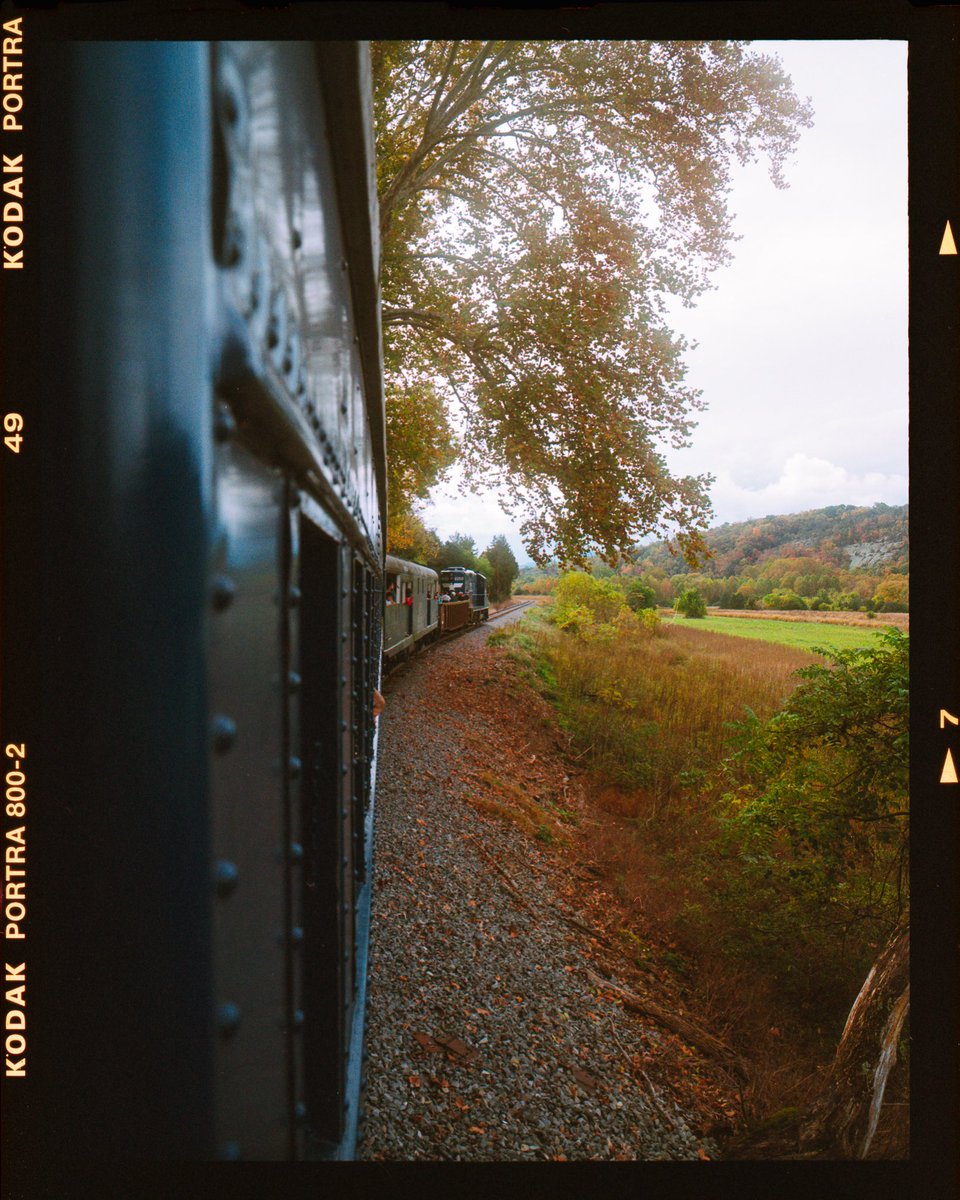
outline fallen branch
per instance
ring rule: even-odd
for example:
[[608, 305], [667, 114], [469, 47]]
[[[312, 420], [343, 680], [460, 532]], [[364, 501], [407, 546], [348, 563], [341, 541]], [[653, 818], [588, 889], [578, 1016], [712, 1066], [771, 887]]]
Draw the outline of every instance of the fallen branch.
[[746, 1064], [729, 1046], [686, 1019], [664, 1009], [655, 1003], [607, 980], [587, 968], [586, 975], [592, 983], [613, 994], [627, 1008], [651, 1017], [712, 1057], [720, 1059], [741, 1072], [745, 1070]]
[[605, 935], [581, 922], [560, 912], [554, 905], [556, 913], [560, 920], [572, 928], [577, 930], [589, 936], [590, 938], [607, 947], [613, 949], [613, 943]]
[[641, 1068], [640, 1073], [647, 1084], [650, 1094], [657, 1109], [671, 1130], [675, 1130], [676, 1126], [674, 1122], [660, 1101], [655, 1088], [646, 1073]]

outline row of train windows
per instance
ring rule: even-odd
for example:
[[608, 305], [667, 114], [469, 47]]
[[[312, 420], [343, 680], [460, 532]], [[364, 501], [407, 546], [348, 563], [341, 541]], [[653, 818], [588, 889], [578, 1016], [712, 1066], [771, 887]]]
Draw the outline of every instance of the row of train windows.
[[388, 604], [394, 603], [403, 604], [410, 597], [421, 594], [427, 594], [429, 598], [436, 598], [436, 589], [432, 582], [420, 577], [412, 579], [401, 579], [396, 575], [388, 573], [386, 577], [386, 599]]

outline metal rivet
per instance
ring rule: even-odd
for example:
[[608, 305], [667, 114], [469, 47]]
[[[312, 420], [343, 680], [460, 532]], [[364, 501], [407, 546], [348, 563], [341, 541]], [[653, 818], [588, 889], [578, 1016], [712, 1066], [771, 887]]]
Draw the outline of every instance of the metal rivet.
[[240, 1011], [237, 1005], [228, 1002], [220, 1005], [217, 1014], [217, 1024], [220, 1035], [226, 1037], [234, 1035], [240, 1023]]
[[236, 432], [236, 421], [229, 407], [224, 402], [218, 402], [214, 419], [214, 437], [219, 444], [229, 441]]
[[340, 725], [341, 731], [345, 731], [348, 727], [348, 722], [344, 720], [340, 720]]
[[296, 945], [302, 944], [304, 937], [304, 931], [302, 927], [294, 926], [289, 930], [289, 940], [291, 944]]
[[341, 403], [340, 410], [343, 415], [346, 415], [348, 412], [348, 407], [346, 403]]
[[239, 875], [238, 869], [235, 864], [226, 860], [219, 860], [214, 867], [214, 883], [217, 894], [222, 897], [229, 896], [237, 886]]
[[302, 236], [299, 230], [293, 229], [291, 232], [291, 241], [294, 250], [299, 250], [302, 246]]
[[302, 1009], [298, 1009], [294, 1011], [292, 1018], [292, 1024], [295, 1029], [299, 1029], [304, 1025], [305, 1017], [304, 1013]]
[[229, 718], [223, 715], [218, 715], [213, 719], [211, 729], [214, 750], [222, 754], [233, 745], [236, 738], [237, 730], [235, 723]]
[[302, 1101], [295, 1103], [294, 1112], [295, 1118], [297, 1122], [304, 1122], [307, 1117], [307, 1105]]
[[303, 861], [304, 855], [304, 850], [302, 845], [296, 841], [290, 844], [289, 853], [290, 862], [296, 864]]
[[224, 611], [232, 602], [236, 592], [236, 587], [232, 579], [225, 575], [219, 575], [214, 579], [211, 590], [212, 603], [215, 611]]
[[348, 772], [348, 766], [345, 764], [341, 766], [341, 774], [345, 777]]
[[294, 756], [291, 756], [288, 761], [287, 768], [289, 776], [294, 779], [298, 778], [300, 774], [302, 765], [300, 759]]
[[346, 271], [348, 268], [348, 264], [346, 259], [341, 260], [341, 270]]
[[300, 602], [302, 595], [301, 591], [298, 587], [294, 586], [288, 590], [288, 603], [290, 607], [296, 607]]
[[219, 1148], [217, 1158], [222, 1161], [238, 1161], [240, 1158], [240, 1147], [238, 1142], [231, 1141], [224, 1144]]
[[302, 681], [300, 675], [295, 672], [289, 672], [287, 679], [288, 692], [295, 693], [299, 691]]

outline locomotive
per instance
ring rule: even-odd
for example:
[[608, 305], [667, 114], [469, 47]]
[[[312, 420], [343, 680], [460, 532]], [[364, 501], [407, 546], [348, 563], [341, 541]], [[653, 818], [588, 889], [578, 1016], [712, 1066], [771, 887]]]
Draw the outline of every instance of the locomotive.
[[378, 235], [368, 48], [360, 42], [147, 43], [37, 43], [22, 151], [31, 168], [25, 268], [4, 278], [5, 407], [21, 416], [24, 450], [4, 465], [6, 677], [4, 741], [26, 778], [30, 919], [6, 956], [26, 963], [30, 1055], [25, 1078], [5, 1081], [7, 1138], [59, 1160], [132, 1158], [150, 1160], [352, 1158], [356, 1138], [368, 935], [376, 730], [371, 707], [381, 665], [385, 495], [385, 431], [378, 284]]
[[455, 600], [462, 599], [470, 600], [470, 619], [473, 624], [489, 619], [489, 610], [485, 576], [478, 572], [462, 567], [453, 567], [442, 570], [440, 574], [441, 587]]

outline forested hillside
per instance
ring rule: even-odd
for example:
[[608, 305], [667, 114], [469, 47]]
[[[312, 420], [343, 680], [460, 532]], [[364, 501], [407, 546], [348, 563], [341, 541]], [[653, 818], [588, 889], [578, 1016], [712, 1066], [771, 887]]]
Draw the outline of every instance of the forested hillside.
[[[842, 569], [854, 569], [862, 566], [901, 571], [908, 569], [908, 506], [893, 506], [879, 503], [868, 508], [849, 505], [837, 505], [796, 514], [774, 515], [739, 523], [727, 523], [710, 530], [703, 536], [711, 556], [703, 569], [714, 578], [743, 574], [746, 568], [774, 558], [813, 557], [826, 565]], [[689, 570], [680, 558], [675, 557], [662, 541], [638, 549], [634, 562], [642, 568], [661, 567], [669, 576]]]
[[[696, 589], [707, 604], [723, 608], [826, 609], [902, 612], [909, 610], [908, 507], [877, 504], [869, 508], [841, 505], [795, 514], [769, 516], [746, 522], [724, 524], [704, 534], [710, 556], [698, 572], [691, 572], [682, 557], [673, 555], [665, 542], [639, 547], [614, 570], [595, 560], [592, 568], [597, 576], [616, 574], [641, 581], [659, 605], [672, 605], [684, 590]], [[549, 565], [543, 572], [528, 568], [520, 572], [517, 591], [551, 591], [558, 571]]]

